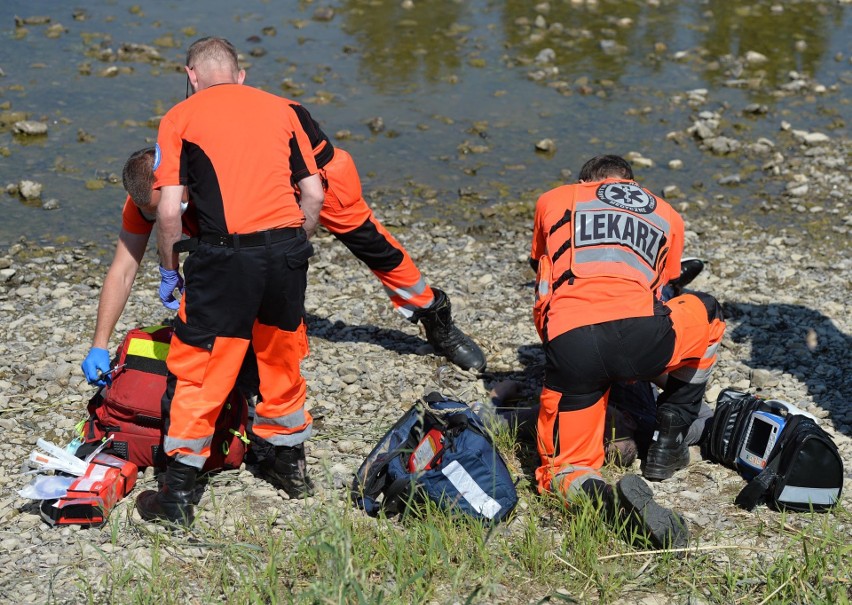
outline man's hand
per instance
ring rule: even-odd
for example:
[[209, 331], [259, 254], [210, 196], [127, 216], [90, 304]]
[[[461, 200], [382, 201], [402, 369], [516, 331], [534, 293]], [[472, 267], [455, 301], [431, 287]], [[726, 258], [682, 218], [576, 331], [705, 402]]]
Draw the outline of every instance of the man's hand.
[[174, 291], [177, 289], [181, 295], [184, 291], [184, 280], [177, 270], [166, 269], [161, 266], [159, 268], [161, 276], [161, 283], [159, 287], [159, 296], [164, 306], [171, 310], [178, 310], [180, 303], [175, 296]]
[[110, 364], [110, 359], [109, 352], [105, 349], [92, 347], [81, 366], [88, 383], [99, 386], [104, 386], [111, 383]]

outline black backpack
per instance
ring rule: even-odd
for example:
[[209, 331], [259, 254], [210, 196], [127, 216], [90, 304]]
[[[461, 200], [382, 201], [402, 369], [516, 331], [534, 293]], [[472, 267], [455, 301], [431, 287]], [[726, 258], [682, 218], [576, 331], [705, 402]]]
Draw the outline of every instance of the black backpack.
[[[720, 393], [709, 434], [703, 445], [705, 457], [736, 469], [749, 481], [735, 500], [736, 504], [750, 511], [762, 501], [777, 510], [810, 511], [827, 511], [839, 502], [843, 483], [843, 463], [836, 446], [830, 436], [809, 415], [789, 414], [787, 404], [777, 400], [765, 400], [750, 394], [732, 389], [725, 389]], [[749, 443], [759, 430], [751, 428], [756, 411], [783, 418], [783, 427], [774, 437], [774, 446], [770, 440], [763, 460], [765, 466], [759, 471], [742, 460], [743, 452], [749, 455]]]
[[407, 411], [382, 438], [358, 469], [351, 488], [351, 500], [373, 517], [383, 510], [388, 514], [402, 513], [411, 502], [429, 499], [445, 510], [462, 513], [488, 522], [498, 522], [506, 519], [519, 500], [506, 463], [493, 443], [480, 418], [465, 403], [448, 399], [437, 393], [432, 393]]

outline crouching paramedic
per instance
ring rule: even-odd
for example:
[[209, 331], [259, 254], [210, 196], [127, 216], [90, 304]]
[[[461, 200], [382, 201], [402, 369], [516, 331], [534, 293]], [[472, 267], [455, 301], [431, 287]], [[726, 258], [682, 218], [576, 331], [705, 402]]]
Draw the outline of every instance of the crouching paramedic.
[[[184, 264], [185, 287], [166, 364], [175, 378], [166, 393], [171, 401], [163, 446], [170, 458], [161, 490], [142, 492], [135, 505], [142, 517], [186, 524], [193, 522], [192, 497], [196, 474], [208, 456], [216, 418], [235, 381], [250, 342], [256, 353], [262, 399], [257, 405], [253, 432], [275, 446], [275, 455], [264, 470], [270, 482], [297, 496], [307, 496], [312, 489], [305, 473], [304, 442], [311, 434], [312, 420], [305, 408], [306, 387], [299, 363], [307, 352], [304, 305], [308, 260], [313, 251], [307, 237], [315, 230], [324, 195], [308, 137], [287, 100], [242, 84], [246, 73], [239, 69], [236, 49], [223, 38], [203, 38], [193, 43], [187, 51], [186, 71], [194, 94], [171, 109], [161, 120], [157, 144], [159, 154], [154, 169], [156, 185], [162, 192], [157, 212], [159, 256], [165, 271], [177, 271], [178, 258], [173, 249], [181, 234], [180, 200], [187, 185], [198, 215], [199, 244]], [[297, 202], [293, 182], [301, 190], [301, 209]]]
[[[690, 462], [686, 434], [698, 412], [725, 328], [720, 306], [714, 298], [702, 293], [686, 293], [662, 303], [655, 295], [661, 285], [679, 277], [684, 240], [684, 221], [669, 204], [634, 182], [632, 168], [622, 157], [609, 155], [592, 158], [582, 167], [577, 184], [562, 186], [541, 195], [536, 206], [531, 260], [538, 273], [534, 317], [544, 345], [546, 364], [537, 428], [537, 444], [542, 463], [535, 473], [540, 491], [552, 491], [567, 497], [585, 493], [611, 501], [613, 492], [598, 473], [604, 461], [603, 433], [610, 386], [617, 381], [665, 379], [665, 386], [657, 401], [657, 423], [642, 471], [649, 480], [663, 480]], [[688, 534], [680, 516], [661, 507], [645, 507], [652, 499], [650, 488], [634, 475], [618, 486], [623, 506], [636, 508], [640, 523], [656, 544], [685, 544]]]

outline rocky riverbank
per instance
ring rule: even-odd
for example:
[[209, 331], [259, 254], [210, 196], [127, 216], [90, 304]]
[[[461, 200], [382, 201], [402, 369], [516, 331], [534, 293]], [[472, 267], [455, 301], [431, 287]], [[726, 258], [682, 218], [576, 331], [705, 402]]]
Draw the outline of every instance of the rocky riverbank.
[[[812, 141], [780, 163], [774, 177], [779, 183], [807, 179], [811, 204], [804, 205], [793, 188], [772, 203], [791, 210], [789, 227], [769, 231], [736, 216], [731, 208], [691, 216], [686, 201], [687, 253], [707, 259], [707, 269], [692, 286], [713, 293], [724, 303], [729, 325], [707, 397], [712, 404], [721, 388], [731, 386], [798, 403], [816, 416], [835, 439], [848, 466], [852, 461], [852, 317], [848, 301], [852, 259], [849, 253], [850, 193], [847, 141], [827, 145]], [[121, 502], [113, 514], [121, 516], [117, 536], [108, 529], [52, 528], [42, 522], [35, 504], [16, 495], [26, 481], [18, 471], [39, 437], [65, 445], [94, 390], [85, 383], [79, 366], [90, 345], [100, 285], [108, 265], [107, 244], [82, 242], [43, 247], [23, 240], [0, 252], [0, 422], [7, 440], [0, 454], [0, 593], [16, 602], [80, 602], [73, 583], [80, 575], [93, 579], [104, 572], [102, 552], [143, 562], [150, 559], [151, 535], [139, 530], [132, 497]], [[373, 276], [327, 233], [317, 235], [307, 300], [311, 353], [302, 366], [309, 382], [309, 405], [317, 417], [317, 434], [309, 443], [309, 461], [331, 498], [342, 498], [353, 473], [381, 433], [424, 392], [439, 388], [435, 373], [442, 365], [413, 325], [395, 315]], [[533, 275], [526, 264], [534, 198], [490, 212], [488, 236], [464, 233], [453, 225], [422, 221], [408, 212], [408, 205], [386, 193], [374, 200], [379, 215], [413, 254], [429, 282], [449, 292], [457, 322], [481, 344], [490, 361], [484, 376], [450, 371], [443, 385], [467, 400], [481, 399], [493, 383], [506, 377], [519, 381], [521, 402], [533, 403], [541, 377], [543, 358], [530, 317]], [[758, 535], [756, 528], [777, 514], [762, 508], [747, 514], [731, 503], [744, 482], [734, 471], [701, 460], [696, 450], [691, 466], [654, 488], [659, 500], [683, 512], [697, 541], [770, 545], [784, 536]], [[310, 508], [288, 500], [245, 469], [218, 477], [220, 493], [236, 502], [251, 492], [258, 516], [277, 509], [279, 526]], [[148, 258], [116, 334], [166, 318], [155, 294], [157, 275], [153, 256]], [[199, 508], [200, 523], [222, 523], [226, 534], [233, 529], [233, 520], [205, 496]], [[810, 231], [796, 227], [796, 213], [809, 214], [820, 199], [827, 218], [824, 228]], [[791, 515], [786, 520], [793, 528], [807, 522], [807, 515]], [[150, 471], [140, 476], [141, 489], [154, 484]], [[850, 505], [849, 480], [842, 501]], [[48, 582], [54, 586], [52, 597], [44, 590]], [[536, 497], [525, 489], [523, 499]]]

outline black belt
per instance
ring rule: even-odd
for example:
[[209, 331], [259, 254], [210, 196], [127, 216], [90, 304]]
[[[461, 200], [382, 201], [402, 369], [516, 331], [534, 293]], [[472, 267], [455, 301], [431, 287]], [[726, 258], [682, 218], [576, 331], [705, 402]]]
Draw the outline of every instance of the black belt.
[[247, 234], [230, 234], [226, 235], [210, 234], [203, 234], [198, 238], [202, 242], [217, 246], [236, 248], [262, 246], [291, 239], [297, 236], [302, 229], [300, 228], [290, 227], [256, 232]]
[[300, 227], [290, 227], [243, 234], [230, 234], [226, 235], [212, 234], [204, 234], [195, 238], [185, 239], [175, 243], [173, 248], [175, 252], [191, 252], [197, 249], [198, 242], [202, 242], [216, 246], [233, 248], [237, 250], [242, 247], [258, 247], [292, 239], [304, 230]]

